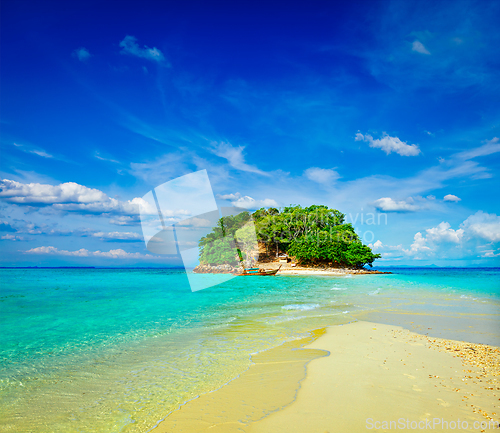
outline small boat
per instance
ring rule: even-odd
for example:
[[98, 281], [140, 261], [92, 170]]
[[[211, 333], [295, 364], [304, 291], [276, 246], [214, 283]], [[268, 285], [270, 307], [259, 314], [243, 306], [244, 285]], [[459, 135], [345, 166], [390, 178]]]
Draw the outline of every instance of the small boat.
[[273, 276], [277, 274], [281, 267], [281, 264], [278, 269], [272, 270], [268, 270], [256, 268], [247, 268], [249, 269], [243, 268], [243, 272], [235, 274], [235, 276], [248, 276], [252, 275], [259, 276]]

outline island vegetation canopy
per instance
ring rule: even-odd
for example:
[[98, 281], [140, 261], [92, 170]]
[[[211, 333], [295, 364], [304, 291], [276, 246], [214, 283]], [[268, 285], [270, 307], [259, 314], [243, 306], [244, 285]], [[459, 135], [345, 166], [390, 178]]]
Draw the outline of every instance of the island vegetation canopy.
[[[278, 253], [285, 253], [302, 265], [325, 264], [336, 267], [360, 268], [366, 265], [372, 266], [374, 260], [381, 257], [380, 254], [374, 254], [368, 246], [363, 244], [352, 225], [345, 222], [345, 215], [339, 211], [323, 205], [314, 205], [304, 208], [299, 205], [292, 205], [281, 209], [273, 208], [262, 208], [252, 213], [243, 212], [235, 216], [227, 216], [220, 219], [217, 226], [199, 242], [201, 264], [218, 265], [222, 264], [237, 265], [238, 261], [252, 255], [249, 246], [258, 244], [259, 256], [260, 261], [268, 261]], [[235, 246], [239, 253], [235, 255]]]

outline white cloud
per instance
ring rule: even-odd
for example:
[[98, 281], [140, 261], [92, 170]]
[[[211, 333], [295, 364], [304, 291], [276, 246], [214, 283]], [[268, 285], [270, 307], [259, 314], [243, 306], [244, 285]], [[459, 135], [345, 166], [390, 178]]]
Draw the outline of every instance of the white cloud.
[[417, 232], [414, 237], [414, 241], [411, 246], [409, 250], [402, 250], [406, 253], [410, 255], [414, 255], [424, 252], [422, 253], [427, 253], [432, 251], [430, 247], [428, 246], [427, 245], [427, 239], [422, 236], [421, 232]]
[[500, 251], [496, 253], [495, 254], [495, 250], [487, 250], [483, 252], [482, 251], [481, 257], [487, 258], [491, 258], [500, 256]]
[[73, 56], [79, 58], [77, 59], [83, 62], [87, 61], [92, 55], [90, 53], [86, 48], [82, 47], [79, 48], [74, 50], [72, 54], [73, 54]]
[[448, 194], [444, 196], [443, 200], [449, 202], [456, 202], [461, 201], [461, 199], [455, 195], [449, 194]]
[[385, 197], [377, 200], [372, 204], [377, 210], [385, 212], [412, 212], [416, 211], [420, 209], [420, 207], [403, 200], [397, 201], [389, 197]]
[[256, 200], [248, 196], [244, 196], [232, 202], [232, 205], [238, 207], [246, 209], [253, 210], [258, 209], [264, 207], [279, 207], [275, 200], [272, 199]]
[[151, 205], [141, 198], [137, 198], [124, 202], [108, 197], [108, 199], [101, 202], [81, 203], [56, 203], [52, 205], [52, 208], [63, 211], [102, 214], [108, 213], [115, 214], [124, 214], [128, 215], [139, 214], [142, 207], [145, 213], [151, 215], [156, 215], [158, 211], [151, 206]]
[[151, 185], [156, 186], [174, 178], [181, 176], [191, 171], [185, 162], [186, 158], [186, 153], [182, 152], [170, 152], [172, 153], [165, 154], [152, 161], [143, 162], [130, 164], [130, 174], [136, 178], [142, 179]]
[[145, 46], [142, 48], [138, 45], [137, 40], [134, 36], [127, 35], [120, 43], [119, 46], [122, 48], [121, 53], [135, 56], [160, 63], [164, 62], [165, 58], [162, 52], [158, 49], [154, 47], [152, 48]]
[[[413, 244], [408, 250], [402, 249], [407, 255], [414, 256], [423, 254], [429, 256], [438, 255], [442, 258], [448, 257], [452, 255], [456, 257], [461, 257], [472, 254], [476, 254], [482, 257], [497, 257], [494, 249], [489, 249], [485, 251], [481, 251], [484, 246], [478, 246], [478, 241], [485, 240], [489, 242], [488, 246], [496, 242], [500, 242], [500, 216], [494, 214], [490, 214], [479, 211], [470, 216], [461, 224], [459, 229], [454, 230], [448, 222], [442, 222], [435, 227], [427, 229], [424, 237], [421, 232], [416, 233]], [[455, 246], [450, 248], [450, 244]]]
[[[46, 224], [36, 224], [32, 222], [25, 222], [24, 226], [18, 229], [16, 233], [25, 233], [35, 235], [63, 236], [68, 236], [73, 234], [76, 232], [82, 233], [81, 230], [74, 231], [66, 230], [61, 230], [55, 229], [53, 224], [50, 226]], [[83, 232], [87, 234], [88, 230], [85, 230]]]
[[99, 238], [103, 240], [112, 241], [142, 241], [143, 237], [139, 234], [135, 232], [96, 232], [91, 234], [93, 235], [91, 236]]
[[304, 171], [305, 176], [309, 179], [315, 182], [322, 184], [331, 184], [337, 180], [341, 177], [335, 170], [331, 169], [326, 169], [315, 167], [311, 167]]
[[377, 240], [373, 245], [371, 244], [367, 245], [374, 250], [381, 249], [383, 247], [383, 243], [379, 240]]
[[75, 251], [59, 250], [58, 248], [51, 246], [44, 246], [40, 247], [34, 248], [24, 252], [28, 254], [51, 255], [58, 255], [80, 257], [100, 257], [116, 259], [147, 259], [160, 258], [160, 257], [147, 254], [133, 253], [129, 253], [121, 249], [115, 249], [107, 252], [97, 251], [90, 251], [86, 249], [82, 249]]
[[243, 152], [245, 148], [244, 146], [234, 146], [228, 142], [211, 142], [212, 147], [211, 151], [216, 155], [227, 160], [230, 166], [238, 170], [247, 172], [256, 173], [261, 175], [270, 176], [270, 174], [263, 171], [252, 165], [247, 164], [244, 157]]
[[494, 214], [490, 214], [480, 211], [468, 217], [460, 226], [467, 234], [468, 238], [480, 238], [492, 242], [496, 242], [500, 241], [500, 216]]
[[218, 194], [215, 196], [219, 199], [224, 200], [229, 200], [233, 201], [238, 199], [241, 198], [241, 194], [238, 192], [237, 192], [233, 194], [223, 194], [225, 195]]
[[421, 152], [418, 146], [414, 144], [408, 144], [402, 141], [397, 137], [392, 137], [384, 133], [382, 139], [373, 139], [372, 135], [366, 134], [364, 135], [358, 132], [355, 137], [355, 141], [363, 141], [368, 142], [370, 147], [382, 149], [387, 155], [393, 152], [398, 154], [402, 156], [416, 156]]
[[94, 157], [100, 160], [114, 163], [119, 164], [120, 164], [120, 161], [119, 161], [112, 159], [107, 158], [100, 156], [101, 155], [97, 152], [96, 151]]
[[434, 243], [448, 242], [455, 243], [459, 243], [463, 237], [464, 233], [464, 229], [453, 230], [448, 222], [441, 222], [438, 226], [426, 230], [427, 236], [426, 234], [426, 239]]
[[31, 148], [31, 149], [24, 145], [16, 143], [13, 143], [17, 148], [24, 152], [29, 153], [35, 154], [41, 157], [48, 158], [53, 158], [55, 157], [42, 149]]
[[38, 150], [34, 149], [36, 150], [30, 150], [29, 152], [45, 158], [53, 158], [53, 156], [42, 150]]
[[5, 240], [20, 241], [24, 240], [24, 238], [20, 236], [9, 234], [7, 234], [2, 236], [1, 235], [0, 239]]
[[91, 188], [72, 182], [65, 183], [57, 185], [53, 185], [34, 183], [25, 184], [3, 178], [0, 182], [0, 197], [9, 202], [21, 205], [39, 205], [51, 206], [55, 209], [65, 211], [79, 211], [85, 213], [112, 213], [134, 215], [139, 214], [142, 207], [147, 214], [154, 214], [158, 211], [152, 208], [148, 203], [141, 198], [137, 198], [124, 202], [111, 198], [101, 191], [97, 189]]
[[11, 202], [20, 204], [25, 203], [34, 203], [51, 204], [63, 202], [81, 202], [85, 203], [105, 201], [110, 198], [101, 191], [83, 186], [73, 182], [64, 183], [56, 186], [36, 183], [24, 184], [6, 179], [0, 180], [0, 196]]
[[495, 153], [500, 152], [500, 140], [498, 137], [494, 137], [494, 138], [490, 140], [486, 140], [482, 146], [469, 150], [458, 153], [455, 156], [461, 159], [468, 160], [477, 157], [482, 156], [486, 156]]
[[140, 224], [140, 219], [138, 215], [131, 216], [127, 215], [120, 215], [122, 216], [117, 216], [111, 219], [109, 223], [120, 226], [131, 226]]
[[381, 251], [384, 257], [390, 256], [401, 255], [400, 253], [392, 253], [382, 252], [383, 251], [401, 251], [403, 250], [402, 245], [393, 246], [384, 244], [379, 240], [378, 240], [372, 244], [368, 244], [368, 248], [369, 247], [374, 251]]
[[208, 219], [201, 218], [197, 217], [193, 217], [186, 220], [179, 221], [176, 225], [176, 227], [182, 227], [183, 229], [198, 228], [206, 228], [213, 227], [213, 222]]
[[412, 51], [415, 51], [422, 54], [430, 55], [430, 53], [420, 41], [417, 40], [413, 42], [412, 47]]

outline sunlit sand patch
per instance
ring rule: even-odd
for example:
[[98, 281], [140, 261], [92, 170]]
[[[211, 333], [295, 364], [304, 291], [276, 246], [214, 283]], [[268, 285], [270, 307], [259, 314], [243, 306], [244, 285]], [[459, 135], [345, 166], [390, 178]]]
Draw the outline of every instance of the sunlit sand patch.
[[327, 356], [329, 352], [319, 349], [303, 349], [302, 346], [310, 343], [324, 333], [324, 328], [312, 332], [310, 337], [286, 343], [279, 347], [253, 355], [252, 360], [253, 364], [237, 378], [216, 391], [205, 394], [187, 403], [172, 413], [153, 430], [154, 433], [173, 432], [203, 432], [207, 431], [221, 433], [246, 431], [250, 424], [264, 418], [271, 413], [281, 410], [292, 402], [295, 398], [301, 382], [305, 378], [307, 362], [317, 358]]
[[[329, 327], [325, 335], [303, 348], [304, 340], [293, 342], [254, 356], [254, 365], [236, 379], [220, 389], [189, 402], [164, 420], [153, 432], [205, 432], [292, 433], [336, 431], [366, 432], [366, 420], [396, 420], [402, 417], [413, 421], [437, 418], [452, 420], [459, 418], [468, 421], [471, 432], [474, 421], [495, 420], [499, 404], [492, 401], [498, 390], [498, 370], [499, 350], [492, 347], [432, 338], [389, 325], [356, 322], [346, 325]], [[483, 375], [463, 368], [463, 362], [476, 363]], [[473, 349], [484, 354], [475, 358]], [[465, 392], [462, 379], [469, 384]]]

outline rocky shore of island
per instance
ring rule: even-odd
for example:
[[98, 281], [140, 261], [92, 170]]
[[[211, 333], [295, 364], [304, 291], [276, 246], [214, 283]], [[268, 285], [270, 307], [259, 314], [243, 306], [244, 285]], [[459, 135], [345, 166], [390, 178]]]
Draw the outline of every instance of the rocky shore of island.
[[204, 264], [200, 264], [193, 269], [193, 273], [199, 273], [204, 274], [208, 273], [217, 274], [223, 274], [238, 273], [242, 271], [242, 268], [239, 266], [232, 266], [228, 264], [214, 265]]

